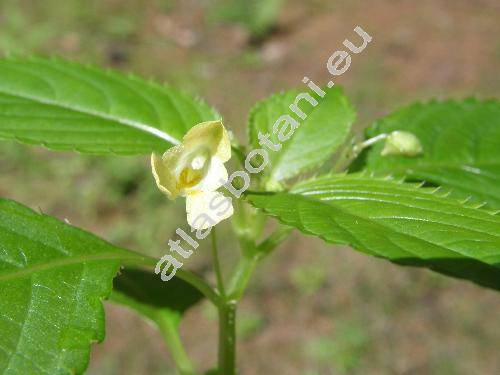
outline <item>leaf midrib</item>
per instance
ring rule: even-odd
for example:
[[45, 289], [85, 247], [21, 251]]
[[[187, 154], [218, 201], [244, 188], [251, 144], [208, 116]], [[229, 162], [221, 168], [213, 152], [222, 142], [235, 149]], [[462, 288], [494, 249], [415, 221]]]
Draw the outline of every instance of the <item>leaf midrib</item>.
[[114, 261], [139, 260], [140, 256], [127, 255], [110, 253], [97, 253], [99, 254], [62, 258], [63, 259], [52, 260], [45, 263], [41, 263], [12, 271], [12, 269], [0, 274], [0, 282], [24, 277], [40, 271], [45, 271], [50, 269], [88, 262], [103, 260]]
[[65, 109], [89, 116], [92, 116], [106, 120], [116, 122], [122, 125], [130, 127], [152, 135], [170, 143], [176, 145], [180, 143], [180, 141], [159, 129], [137, 121], [124, 119], [108, 114], [78, 107], [69, 106], [53, 100], [48, 100], [32, 95], [21, 94], [8, 91], [4, 89], [0, 89], [1, 94], [7, 95], [26, 100], [30, 100], [42, 104]]
[[461, 163], [454, 164], [440, 163], [429, 163], [429, 162], [407, 166], [395, 167], [397, 168], [389, 167], [390, 168], [384, 167], [383, 170], [385, 171], [389, 171], [393, 173], [407, 173], [408, 169], [420, 170], [431, 170], [437, 168], [442, 168], [447, 169], [468, 172], [460, 167], [463, 166], [472, 166], [476, 167], [493, 166], [500, 167], [500, 162], [493, 160], [491, 161], [485, 162]]
[[[467, 254], [463, 254], [455, 250], [447, 248], [440, 244], [434, 243], [416, 236], [412, 234], [400, 232], [396, 232], [393, 228], [389, 227], [383, 223], [359, 215], [338, 206], [334, 206], [323, 201], [300, 194], [288, 193], [287, 194], [292, 196], [294, 195], [302, 197], [305, 200], [309, 202], [318, 203], [325, 206], [337, 209], [345, 214], [349, 215], [362, 221], [366, 221], [381, 227], [390, 232], [400, 234], [437, 247], [449, 253], [456, 254], [464, 258], [479, 261], [486, 265], [498, 268], [496, 265], [485, 262], [480, 258], [474, 258]], [[308, 233], [319, 237], [328, 242], [333, 242], [327, 238], [325, 234], [314, 233], [314, 232], [306, 228], [302, 219], [300, 219], [302, 230]], [[395, 246], [406, 253], [411, 254], [423, 260], [431, 259], [433, 258], [425, 258], [420, 255], [407, 250], [396, 244], [388, 238], [387, 239]], [[382, 254], [367, 245], [365, 246], [372, 252], [383, 258], [393, 260], [386, 255]], [[350, 230], [349, 230], [337, 223], [338, 226], [349, 233], [354, 238], [360, 241], [359, 237], [353, 235]], [[273, 214], [276, 217], [281, 221], [287, 223], [279, 215]], [[345, 243], [350, 246], [353, 245], [345, 241], [341, 241], [341, 243]], [[262, 208], [266, 211], [270, 212], [266, 208]], [[300, 216], [300, 209], [299, 211], [299, 218]]]

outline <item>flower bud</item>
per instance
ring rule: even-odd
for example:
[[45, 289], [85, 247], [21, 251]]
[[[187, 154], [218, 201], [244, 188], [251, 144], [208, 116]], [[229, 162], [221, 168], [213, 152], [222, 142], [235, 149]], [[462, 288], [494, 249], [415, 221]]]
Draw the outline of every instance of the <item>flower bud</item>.
[[386, 138], [384, 147], [381, 153], [382, 156], [393, 155], [398, 155], [410, 157], [414, 157], [422, 153], [423, 149], [420, 140], [413, 134], [409, 132], [403, 131], [398, 131], [391, 132]]

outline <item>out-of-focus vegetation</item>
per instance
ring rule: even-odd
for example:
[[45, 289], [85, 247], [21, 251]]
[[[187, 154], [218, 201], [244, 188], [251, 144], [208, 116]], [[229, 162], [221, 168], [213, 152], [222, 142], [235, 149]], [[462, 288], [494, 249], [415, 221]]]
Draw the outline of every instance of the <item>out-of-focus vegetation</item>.
[[250, 34], [252, 38], [256, 41], [260, 40], [276, 26], [276, 21], [282, 8], [286, 0], [225, 0], [216, 5], [214, 13], [215, 20], [237, 23], [243, 26]]
[[[497, 74], [500, 57], [498, 6], [496, 1], [459, 2], [451, 0], [412, 2], [379, 1], [376, 5], [360, 1], [262, 1], [257, 10], [243, 1], [150, 0], [58, 1], [1, 0], [0, 4], [0, 48], [1, 52], [53, 54], [150, 76], [199, 93], [226, 115], [226, 124], [239, 134], [245, 134], [243, 120], [252, 102], [273, 92], [299, 85], [304, 74], [320, 82], [328, 76], [323, 62], [360, 23], [374, 38], [371, 48], [358, 57], [341, 82], [359, 110], [359, 126], [404, 102], [434, 96], [470, 95], [491, 96], [500, 94], [500, 81]], [[268, 373], [307, 374], [349, 373], [370, 374], [390, 373], [403, 374], [495, 374], [500, 370], [498, 351], [500, 327], [494, 312], [500, 308], [499, 295], [456, 280], [450, 280], [423, 270], [400, 269], [352, 252], [297, 237], [268, 259], [252, 282], [248, 298], [241, 308], [239, 328], [243, 338], [240, 349], [241, 374]], [[184, 215], [171, 215], [172, 204], [183, 213], [182, 202], [170, 203], [155, 188], [146, 159], [113, 157], [101, 158], [54, 152], [2, 141], [0, 156], [0, 195], [11, 198], [95, 232], [116, 243], [156, 256], [165, 252], [166, 242], [176, 227], [184, 224]], [[160, 337], [142, 321], [123, 309], [109, 305], [110, 318], [105, 343], [96, 347], [89, 374], [164, 374], [169, 366]], [[212, 362], [216, 351], [211, 345], [216, 335], [204, 303], [190, 311], [182, 329], [189, 350], [201, 367]], [[202, 272], [210, 262], [205, 244], [190, 260], [188, 267]], [[225, 246], [224, 261], [232, 262], [235, 249]], [[255, 36], [261, 39], [258, 45], [250, 43]], [[268, 34], [272, 28], [283, 32]]]

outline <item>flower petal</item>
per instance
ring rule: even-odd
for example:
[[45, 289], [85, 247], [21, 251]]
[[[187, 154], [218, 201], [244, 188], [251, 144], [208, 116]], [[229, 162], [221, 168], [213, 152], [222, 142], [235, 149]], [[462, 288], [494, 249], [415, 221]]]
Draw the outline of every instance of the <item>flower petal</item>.
[[229, 160], [231, 156], [231, 145], [229, 136], [221, 120], [217, 120], [215, 121], [209, 121], [198, 124], [191, 128], [186, 134], [183, 139], [183, 143], [187, 149], [195, 149], [201, 145], [208, 147], [212, 156], [217, 156], [223, 163]]
[[176, 168], [179, 160], [184, 150], [183, 145], [178, 145], [167, 150], [162, 157], [155, 153], [151, 154], [151, 163], [153, 176], [159, 189], [171, 199], [175, 199], [180, 193], [177, 186], [177, 181]]
[[205, 176], [198, 184], [191, 189], [193, 191], [204, 191], [206, 192], [215, 191], [226, 183], [228, 179], [228, 173], [226, 168], [221, 160], [217, 157], [211, 157], [210, 164]]
[[215, 225], [221, 221], [230, 217], [234, 213], [231, 198], [225, 196], [219, 192], [214, 191], [212, 192], [199, 192], [187, 194], [186, 201], [187, 220], [192, 229], [201, 230], [207, 229]]

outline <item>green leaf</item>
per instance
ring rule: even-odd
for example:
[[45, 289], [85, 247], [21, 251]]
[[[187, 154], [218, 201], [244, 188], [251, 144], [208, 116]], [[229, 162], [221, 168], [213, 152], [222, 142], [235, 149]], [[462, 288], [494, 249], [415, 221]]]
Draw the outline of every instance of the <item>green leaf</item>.
[[149, 319], [158, 327], [168, 347], [174, 361], [181, 374], [194, 374], [194, 368], [185, 351], [178, 330], [180, 321], [184, 312], [203, 298], [202, 293], [191, 285], [177, 276], [167, 282], [163, 282], [157, 275], [146, 271], [135, 269], [125, 269], [114, 281], [114, 290], [111, 297], [113, 301], [133, 309]]
[[423, 180], [436, 185], [450, 188], [457, 197], [464, 197], [472, 196], [476, 201], [488, 203], [491, 208], [500, 208], [500, 102], [496, 100], [479, 101], [475, 99], [469, 99], [462, 101], [434, 101], [424, 104], [418, 103], [402, 109], [378, 121], [367, 130], [367, 136], [371, 137], [396, 130], [404, 130], [414, 133], [420, 140], [423, 146], [423, 156], [412, 158], [400, 156], [380, 156], [382, 144], [375, 145], [366, 155], [366, 168], [371, 171], [406, 176], [408, 180]]
[[260, 148], [258, 136], [259, 131], [263, 134], [267, 133], [271, 134], [271, 140], [275, 143], [279, 143], [278, 136], [273, 133], [273, 124], [283, 115], [289, 115], [300, 123], [300, 127], [296, 129], [291, 138], [284, 142], [281, 149], [275, 152], [269, 150], [270, 164], [263, 172], [269, 175], [272, 180], [278, 181], [296, 176], [300, 173], [307, 171], [319, 166], [330, 158], [340, 145], [345, 141], [355, 117], [355, 112], [340, 88], [336, 87], [331, 89], [326, 89], [327, 94], [322, 99], [314, 94], [314, 98], [320, 102], [315, 107], [305, 100], [301, 100], [299, 106], [307, 115], [306, 119], [302, 120], [290, 110], [289, 106], [294, 103], [299, 91], [289, 91], [271, 96], [257, 104], [252, 110], [249, 117], [249, 136], [253, 148]]
[[144, 258], [138, 254], [115, 247], [88, 233], [36, 212], [10, 200], [0, 198], [0, 373], [11, 374], [65, 374], [82, 373], [87, 366], [91, 342], [104, 340], [104, 313], [101, 300], [110, 294], [113, 279], [122, 263], [142, 263]]
[[198, 123], [221, 118], [214, 110], [201, 101], [177, 90], [133, 77], [61, 60], [36, 58], [7, 58], [0, 61], [0, 138], [18, 140], [25, 143], [42, 145], [55, 150], [75, 150], [80, 152], [103, 154], [112, 153], [130, 155], [163, 151], [179, 141], [189, 128]]
[[349, 245], [358, 250], [368, 254], [387, 259], [399, 264], [426, 267], [445, 274], [470, 280], [482, 285], [500, 290], [500, 217], [488, 211], [464, 205], [454, 199], [442, 197], [432, 193], [432, 189], [420, 188], [414, 184], [401, 183], [393, 180], [371, 178], [364, 175], [344, 175], [340, 176], [327, 176], [302, 183], [289, 192], [273, 194], [249, 194], [249, 199], [255, 206], [276, 217], [282, 222], [297, 228], [305, 233], [318, 236], [329, 242]]
[[158, 310], [167, 310], [171, 312], [173, 316], [180, 317], [190, 307], [197, 303], [203, 298], [203, 294], [197, 289], [182, 279], [175, 277], [167, 282], [163, 282], [158, 275], [143, 270], [135, 269], [124, 269], [113, 281], [114, 290], [113, 295], [113, 300], [138, 311], [151, 319], [156, 320], [155, 315]]

